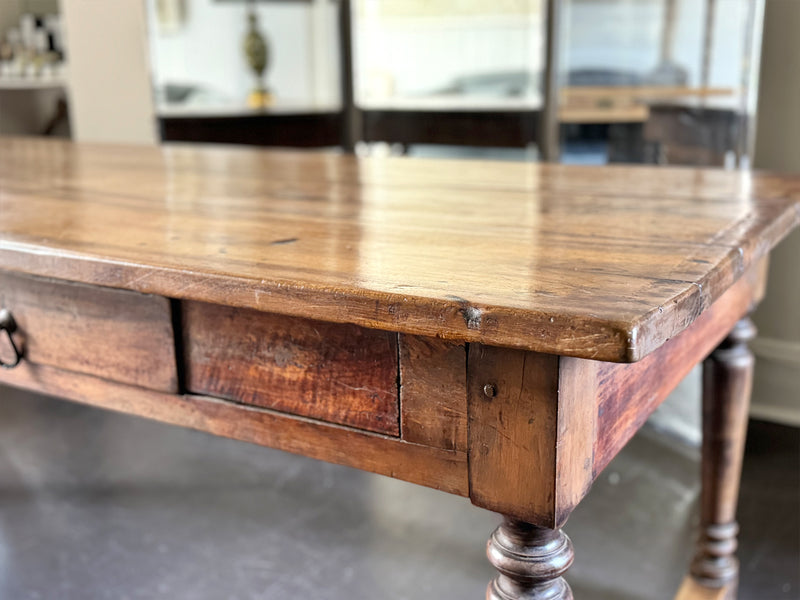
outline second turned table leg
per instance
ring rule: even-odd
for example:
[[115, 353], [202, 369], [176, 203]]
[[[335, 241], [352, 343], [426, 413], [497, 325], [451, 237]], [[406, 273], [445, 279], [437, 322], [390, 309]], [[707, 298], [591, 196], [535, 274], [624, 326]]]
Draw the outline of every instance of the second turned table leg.
[[713, 588], [734, 587], [738, 576], [738, 562], [735, 556], [738, 528], [736, 521], [736, 512], [750, 401], [754, 357], [747, 344], [755, 337], [756, 329], [748, 317], [739, 321], [729, 335], [705, 361], [703, 369], [703, 434], [702, 457], [701, 530], [695, 557], [691, 567], [691, 574], [698, 583]]

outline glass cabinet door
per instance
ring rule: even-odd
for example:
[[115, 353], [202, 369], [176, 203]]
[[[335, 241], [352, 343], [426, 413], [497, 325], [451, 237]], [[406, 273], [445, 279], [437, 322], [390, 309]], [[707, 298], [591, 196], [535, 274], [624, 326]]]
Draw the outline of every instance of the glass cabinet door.
[[754, 118], [763, 0], [148, 0], [151, 60], [162, 139], [326, 148], [371, 153], [519, 160], [559, 160], [569, 163], [627, 162], [735, 167], [748, 165]]
[[747, 164], [752, 142], [752, 123], [755, 105], [763, 3], [759, 0], [569, 0], [563, 4], [559, 49], [560, 80], [561, 84], [559, 115], [561, 126], [562, 159], [567, 162], [633, 162], [734, 167]]
[[545, 58], [543, 29], [545, 0], [356, 0], [353, 5], [355, 103], [362, 117], [363, 141], [388, 151], [428, 156], [476, 156], [525, 159], [536, 158], [542, 102], [542, 72]]
[[334, 147], [340, 145], [342, 104], [340, 64], [339, 2], [324, 0], [146, 0], [148, 10], [149, 44], [153, 85], [162, 138], [166, 141], [224, 142], [272, 146]]

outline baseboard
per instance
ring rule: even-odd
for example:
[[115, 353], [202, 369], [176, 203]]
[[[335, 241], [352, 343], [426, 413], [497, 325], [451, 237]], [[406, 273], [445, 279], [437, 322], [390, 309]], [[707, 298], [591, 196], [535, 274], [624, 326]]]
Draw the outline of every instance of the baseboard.
[[[757, 358], [760, 359], [783, 364], [800, 369], [800, 341], [785, 340], [774, 338], [766, 338], [758, 337], [749, 344]], [[800, 387], [800, 370], [798, 373], [798, 384]]]
[[793, 426], [800, 427], [800, 342], [773, 338], [759, 338], [752, 341], [751, 346], [757, 360], [755, 384], [750, 415], [754, 418]]
[[776, 405], [753, 404], [749, 413], [751, 418], [800, 428], [800, 407], [794, 409]]

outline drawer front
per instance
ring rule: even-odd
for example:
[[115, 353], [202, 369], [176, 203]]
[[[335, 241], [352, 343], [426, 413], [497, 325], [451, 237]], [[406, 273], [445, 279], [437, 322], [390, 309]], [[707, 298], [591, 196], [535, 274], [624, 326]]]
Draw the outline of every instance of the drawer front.
[[195, 302], [183, 302], [182, 307], [183, 336], [187, 391], [206, 394], [247, 404], [399, 437], [397, 334], [352, 325], [329, 323]]
[[[21, 351], [24, 362], [52, 366], [71, 371], [92, 375], [119, 382], [169, 392], [177, 391], [177, 372], [170, 305], [167, 299], [133, 292], [46, 279], [0, 271], [0, 307], [9, 311], [16, 325], [12, 338]], [[10, 347], [4, 333], [0, 340], [0, 355], [7, 362]]]

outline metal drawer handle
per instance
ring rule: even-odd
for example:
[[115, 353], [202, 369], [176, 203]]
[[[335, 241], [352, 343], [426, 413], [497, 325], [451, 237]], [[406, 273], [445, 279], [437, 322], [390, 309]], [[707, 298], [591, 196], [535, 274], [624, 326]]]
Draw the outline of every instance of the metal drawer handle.
[[10, 345], [14, 352], [15, 358], [13, 362], [5, 362], [0, 358], [0, 367], [10, 369], [18, 365], [22, 357], [21, 353], [15, 343], [11, 335], [16, 329], [16, 324], [10, 312], [6, 309], [2, 309], [0, 312], [0, 331], [4, 331]]

